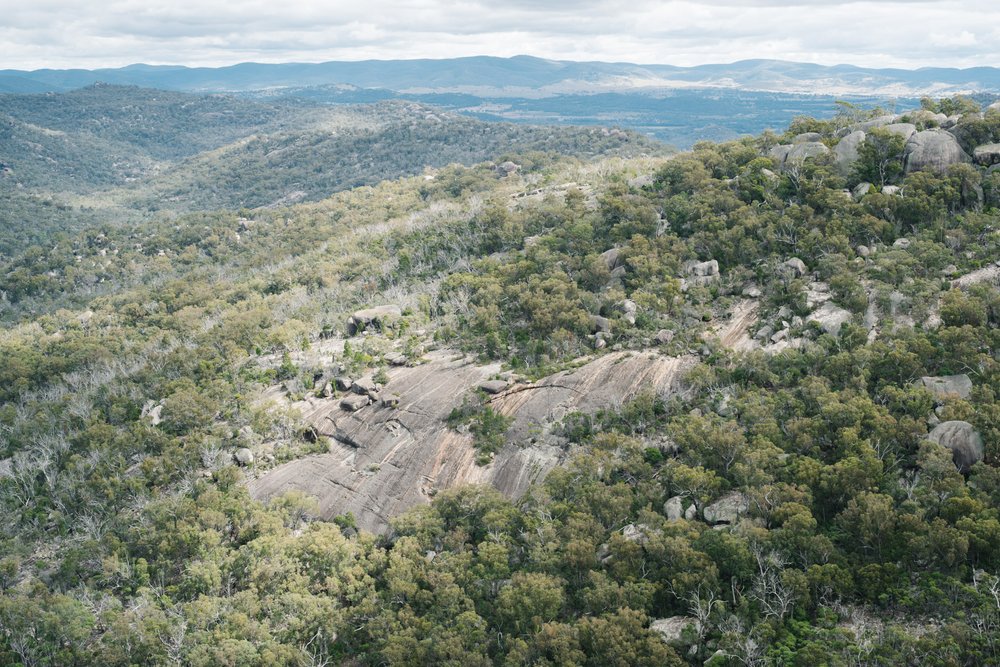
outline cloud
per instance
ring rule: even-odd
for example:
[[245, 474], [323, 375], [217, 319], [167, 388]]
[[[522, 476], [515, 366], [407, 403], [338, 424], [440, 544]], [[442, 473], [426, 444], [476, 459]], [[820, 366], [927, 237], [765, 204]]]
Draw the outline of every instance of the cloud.
[[107, 0], [102, 3], [82, 3], [77, 0], [0, 0], [0, 68], [77, 67], [118, 66], [137, 62], [218, 66], [250, 60], [265, 62], [343, 60], [530, 54], [555, 59], [623, 61], [688, 65], [756, 58], [767, 58], [874, 66], [1000, 66], [1000, 50], [994, 26], [1000, 25], [1000, 8], [991, 0], [665, 0], [505, 0], [445, 0], [325, 2], [314, 0], [248, 0], [238, 3], [220, 0]]

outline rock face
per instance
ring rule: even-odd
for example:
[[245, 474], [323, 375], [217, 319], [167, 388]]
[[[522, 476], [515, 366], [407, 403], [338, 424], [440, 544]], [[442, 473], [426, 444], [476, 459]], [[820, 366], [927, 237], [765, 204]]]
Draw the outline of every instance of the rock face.
[[962, 149], [955, 137], [948, 132], [934, 129], [915, 133], [906, 144], [904, 155], [905, 172], [909, 173], [920, 170], [932, 170], [938, 172], [945, 172], [950, 165], [970, 162], [970, 158]]
[[[641, 391], [670, 392], [696, 360], [692, 357], [673, 358], [657, 354], [610, 353], [575, 369], [556, 374], [535, 383], [515, 385], [488, 399], [493, 408], [514, 419], [507, 433], [507, 443], [488, 466], [476, 466], [472, 435], [451, 430], [445, 420], [453, 408], [460, 406], [464, 398], [501, 370], [499, 364], [477, 365], [453, 351], [439, 350], [427, 354], [428, 363], [415, 367], [394, 367], [387, 370], [398, 405], [365, 404], [353, 412], [334, 400], [312, 397], [292, 405], [319, 434], [332, 440], [330, 452], [309, 456], [286, 463], [249, 482], [250, 493], [261, 500], [296, 489], [317, 498], [324, 519], [352, 511], [360, 528], [375, 532], [385, 531], [389, 519], [419, 504], [428, 502], [435, 491], [465, 484], [490, 484], [512, 499], [521, 495], [530, 484], [540, 479], [568, 456], [565, 439], [559, 435], [558, 422], [573, 411], [591, 412], [627, 401]], [[362, 401], [367, 397], [351, 394]]]
[[936, 400], [940, 401], [946, 398], [954, 396], [964, 399], [969, 397], [973, 386], [971, 380], [968, 375], [963, 374], [948, 376], [929, 376], [921, 377], [918, 382], [933, 393]]
[[703, 517], [707, 523], [714, 524], [734, 524], [740, 515], [746, 513], [749, 507], [748, 499], [741, 492], [733, 491], [723, 496], [711, 504], [706, 506], [702, 511]]
[[352, 335], [363, 329], [371, 327], [381, 329], [385, 324], [394, 319], [398, 319], [402, 313], [401, 308], [397, 305], [384, 305], [355, 312], [348, 321], [348, 332]]
[[963, 421], [947, 421], [939, 424], [929, 433], [928, 439], [951, 450], [955, 464], [963, 472], [968, 472], [973, 465], [983, 459], [984, 453], [984, 444], [981, 436], [970, 423]]

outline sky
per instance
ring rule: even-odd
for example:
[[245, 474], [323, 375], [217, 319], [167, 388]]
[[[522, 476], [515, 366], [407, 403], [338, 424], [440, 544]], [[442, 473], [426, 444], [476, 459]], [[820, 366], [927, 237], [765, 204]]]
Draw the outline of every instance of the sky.
[[683, 65], [730, 62], [751, 58], [773, 58], [831, 65], [845, 63], [873, 67], [1000, 66], [1000, 0], [915, 0], [843, 2], [839, 0], [711, 0], [696, 2], [673, 0], [416, 0], [408, 2], [377, 0], [247, 0], [0, 0], [0, 68], [20, 69], [116, 67], [134, 63], [216, 66], [245, 62], [320, 62], [330, 60], [441, 58], [476, 55], [514, 56], [524, 54], [554, 59], [618, 61]]

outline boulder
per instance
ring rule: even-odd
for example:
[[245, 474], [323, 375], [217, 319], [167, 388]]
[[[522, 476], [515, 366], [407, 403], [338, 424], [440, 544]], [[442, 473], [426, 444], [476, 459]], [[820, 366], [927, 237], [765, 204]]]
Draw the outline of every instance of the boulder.
[[736, 522], [740, 515], [746, 513], [749, 507], [748, 500], [745, 495], [737, 491], [731, 491], [703, 509], [702, 514], [706, 522], [710, 524], [719, 524], [723, 523], [732, 524]]
[[248, 448], [244, 447], [236, 450], [233, 456], [234, 459], [237, 464], [245, 467], [253, 465], [254, 461], [254, 453]]
[[609, 271], [613, 271], [617, 268], [622, 265], [621, 253], [619, 248], [612, 248], [600, 254], [601, 258], [605, 263]]
[[860, 183], [856, 186], [855, 186], [851, 192], [853, 199], [860, 200], [869, 193], [873, 186], [870, 182], [865, 181]]
[[642, 544], [646, 543], [649, 539], [647, 533], [649, 527], [644, 524], [627, 524], [622, 530], [622, 535], [625, 540]]
[[340, 406], [344, 409], [350, 412], [355, 412], [369, 405], [370, 399], [367, 395], [353, 394], [343, 398], [340, 402]]
[[678, 616], [665, 618], [652, 620], [650, 624], [650, 630], [658, 633], [663, 641], [668, 644], [674, 644], [681, 643], [683, 639], [683, 634], [686, 629], [690, 627], [694, 628], [697, 633], [698, 621], [690, 617]]
[[667, 500], [664, 505], [663, 508], [664, 513], [668, 520], [673, 521], [681, 520], [684, 511], [682, 498], [679, 496], [674, 496]]
[[143, 408], [142, 412], [142, 416], [147, 419], [151, 426], [156, 426], [162, 423], [162, 418], [163, 404], [159, 404], [149, 400]]
[[895, 115], [883, 115], [857, 124], [852, 128], [856, 130], [869, 130], [876, 127], [882, 127], [896, 122], [897, 118]]
[[654, 174], [642, 174], [628, 180], [628, 184], [630, 188], [640, 189], [646, 187], [652, 186], [655, 182], [655, 178]]
[[489, 380], [483, 382], [478, 385], [478, 388], [488, 394], [498, 394], [506, 389], [510, 384], [505, 380]]
[[381, 406], [391, 408], [395, 408], [399, 406], [400, 402], [400, 398], [398, 395], [390, 393], [380, 392], [378, 395], [378, 401]]
[[784, 166], [800, 166], [807, 160], [822, 156], [828, 154], [830, 151], [825, 144], [818, 142], [806, 142], [793, 145], [788, 152], [784, 162]]
[[777, 145], [769, 149], [768, 156], [775, 160], [780, 167], [784, 162], [788, 154], [792, 150], [792, 145]]
[[329, 382], [326, 382], [323, 387], [321, 392], [321, 396], [325, 398], [329, 398], [333, 396], [334, 391], [333, 384]]
[[936, 400], [940, 402], [949, 397], [957, 397], [963, 399], [969, 398], [973, 385], [971, 380], [967, 374], [959, 374], [948, 376], [929, 376], [921, 377], [916, 383], [928, 389], [934, 396]]
[[901, 187], [894, 185], [886, 185], [881, 188], [881, 193], [888, 196], [893, 196], [900, 195], [901, 191]]
[[974, 159], [976, 163], [985, 166], [991, 166], [995, 164], [1000, 164], [1000, 143], [992, 143], [990, 144], [982, 145], [975, 148], [973, 152]]
[[782, 263], [782, 267], [786, 268], [794, 274], [794, 277], [801, 277], [807, 273], [807, 268], [804, 262], [800, 259], [796, 257], [793, 257]]
[[357, 380], [352, 384], [351, 389], [355, 394], [370, 396], [378, 391], [378, 387], [372, 378], [362, 378]]
[[856, 252], [858, 256], [863, 258], [867, 258], [871, 255], [871, 251], [869, 247], [864, 245], [860, 245], [856, 247]]
[[354, 382], [351, 378], [344, 376], [339, 376], [334, 379], [334, 383], [337, 390], [342, 391], [347, 391], [351, 390]]
[[504, 161], [494, 167], [495, 172], [502, 177], [510, 176], [517, 173], [521, 168], [521, 166], [511, 161]]
[[915, 133], [906, 144], [904, 152], [904, 165], [906, 173], [922, 170], [930, 170], [938, 172], [945, 172], [952, 164], [966, 163], [971, 161], [969, 157], [963, 150], [956, 139], [951, 133], [941, 130], [934, 129]]
[[408, 359], [405, 354], [400, 353], [393, 353], [385, 356], [385, 360], [392, 366], [404, 366], [408, 364]]
[[823, 138], [822, 134], [815, 132], [806, 132], [795, 136], [792, 141], [793, 145], [798, 144], [816, 142], [820, 142]]
[[697, 506], [693, 503], [688, 506], [684, 513], [684, 518], [689, 521], [693, 521], [697, 515]]
[[859, 159], [859, 148], [866, 138], [866, 133], [861, 130], [857, 130], [845, 136], [840, 141], [833, 149], [835, 165], [840, 173], [845, 176], [849, 175], [853, 167], [853, 164]]
[[963, 421], [946, 421], [936, 425], [929, 434], [928, 439], [951, 450], [955, 464], [963, 472], [968, 472], [974, 464], [982, 460], [984, 455], [984, 444], [981, 436], [970, 423]]
[[930, 123], [940, 125], [948, 120], [948, 116], [942, 113], [936, 113], [926, 109], [919, 109], [906, 112], [897, 117], [901, 120], [905, 119], [908, 123], [921, 123], [925, 124]]
[[742, 296], [753, 299], [760, 298], [763, 293], [761, 289], [758, 285], [754, 284], [748, 284], [741, 292]]
[[825, 332], [838, 337], [842, 325], [852, 319], [853, 315], [847, 310], [835, 305], [833, 302], [828, 301], [807, 317], [807, 321], [817, 323]]
[[398, 319], [402, 314], [401, 308], [397, 305], [384, 305], [367, 309], [357, 311], [348, 319], [348, 330], [349, 334], [353, 335], [367, 328], [373, 328], [380, 331], [386, 324], [395, 319]]
[[905, 250], [909, 248], [912, 242], [907, 238], [903, 237], [895, 240], [892, 247]]
[[625, 299], [620, 305], [623, 314], [623, 318], [629, 325], [634, 325], [636, 320], [637, 304], [633, 301], [629, 299]]
[[719, 275], [719, 264], [715, 259], [702, 262], [693, 261], [687, 263], [685, 266], [687, 273], [696, 277], [706, 277]]
[[671, 342], [674, 336], [674, 332], [670, 330], [666, 329], [660, 329], [654, 337], [654, 341], [658, 344], [662, 345]]
[[916, 126], [911, 123], [894, 123], [885, 126], [884, 129], [890, 133], [900, 136], [907, 142], [917, 131]]
[[610, 333], [611, 329], [611, 323], [609, 319], [605, 317], [597, 315], [591, 315], [591, 331], [597, 333]]
[[832, 296], [829, 291], [829, 287], [827, 283], [821, 282], [816, 282], [808, 284], [806, 294], [806, 304], [809, 309], [814, 309], [831, 300]]

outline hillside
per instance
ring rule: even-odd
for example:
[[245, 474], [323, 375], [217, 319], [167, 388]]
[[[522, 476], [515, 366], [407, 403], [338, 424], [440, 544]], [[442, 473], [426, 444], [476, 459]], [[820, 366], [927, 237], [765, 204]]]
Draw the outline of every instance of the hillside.
[[[491, 126], [403, 101], [337, 111], [369, 124], [324, 132], [311, 125], [268, 130], [186, 156], [135, 185], [82, 192], [115, 204], [49, 233], [28, 249], [9, 246], [0, 289], [9, 316], [0, 332], [0, 506], [9, 524], [0, 542], [0, 663], [17, 665], [669, 665], [971, 665], [1000, 663], [1000, 170], [1000, 110], [955, 97], [897, 114], [843, 105], [826, 119], [798, 118], [787, 129], [672, 155], [651, 153], [631, 134]], [[233, 208], [183, 211], [184, 200], [116, 225], [102, 218], [169, 186], [189, 203]], [[423, 170], [406, 147], [421, 145], [481, 162]], [[335, 159], [370, 181], [361, 187], [305, 167]], [[249, 208], [302, 181], [315, 201]], [[451, 146], [451, 137], [476, 137], [474, 146]], [[398, 171], [365, 163], [392, 159]], [[375, 150], [362, 136], [402, 153]]]
[[66, 91], [101, 83], [194, 92], [234, 94], [273, 104], [290, 97], [322, 104], [355, 104], [397, 99], [438, 106], [479, 119], [534, 124], [559, 125], [620, 126], [681, 148], [689, 148], [701, 140], [723, 141], [783, 128], [797, 116], [828, 117], [834, 114], [835, 102], [845, 100], [861, 106], [914, 107], [922, 96], [975, 95], [986, 105], [1000, 96], [1000, 69], [987, 67], [967, 69], [931, 68], [912, 70], [830, 66], [772, 60], [754, 60], [689, 67], [648, 64], [559, 61], [520, 56], [511, 58], [479, 57], [449, 59], [267, 64], [249, 63], [217, 68], [135, 65], [119, 69], [12, 71], [0, 72], [0, 92]]
[[219, 95], [201, 95], [118, 86], [98, 85], [66, 93], [34, 95], [0, 95], [0, 194], [9, 203], [0, 212], [6, 247], [23, 249], [34, 243], [38, 235], [14, 233], [30, 220], [49, 231], [48, 215], [38, 216], [38, 201], [50, 202], [55, 208], [74, 212], [64, 217], [67, 226], [98, 211], [106, 224], [129, 224], [157, 213], [266, 206], [321, 199], [346, 188], [367, 185], [455, 163], [466, 164], [540, 152], [555, 152], [587, 159], [597, 155], [665, 154], [670, 149], [636, 134], [604, 128], [549, 128], [482, 121], [460, 117], [421, 104], [389, 102], [326, 106], [299, 99], [249, 100]]

